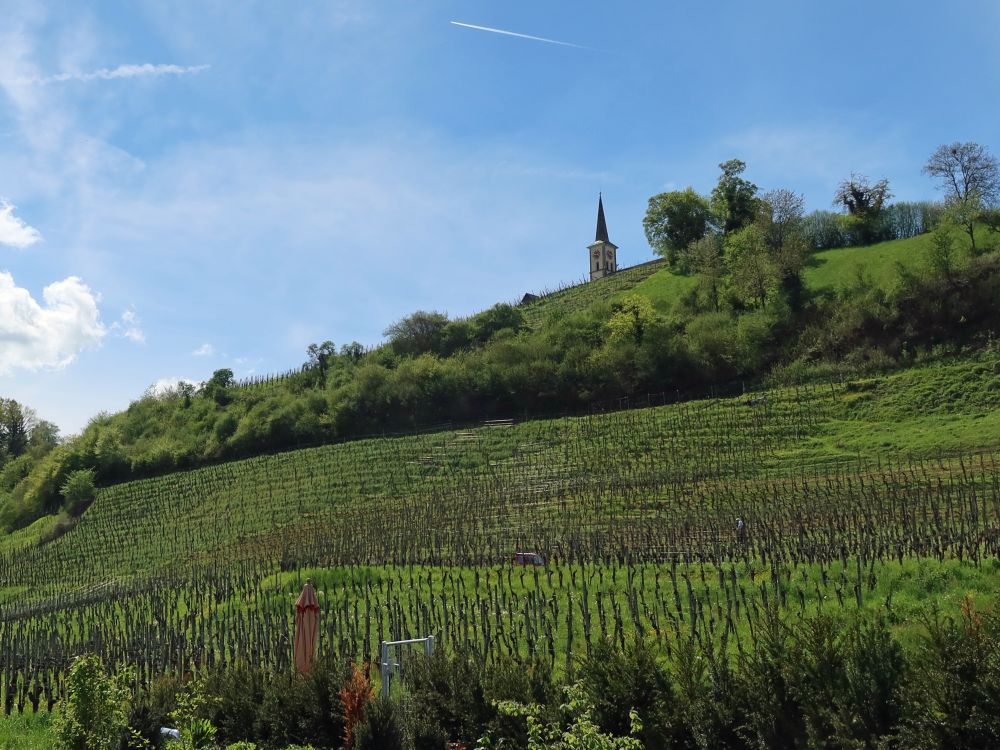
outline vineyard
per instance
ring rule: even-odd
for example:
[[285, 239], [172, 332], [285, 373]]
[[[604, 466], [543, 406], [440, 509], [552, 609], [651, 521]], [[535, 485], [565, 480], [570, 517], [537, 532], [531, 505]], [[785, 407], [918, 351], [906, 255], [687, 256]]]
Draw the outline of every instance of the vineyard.
[[[994, 360], [926, 367], [887, 379], [780, 388], [731, 398], [672, 403], [591, 416], [528, 422], [497, 421], [474, 428], [350, 442], [260, 457], [107, 487], [75, 526], [45, 543], [29, 529], [0, 546], [0, 687], [6, 712], [54, 704], [61, 692], [62, 670], [73, 655], [93, 650], [112, 663], [136, 664], [143, 678], [247, 660], [280, 669], [289, 666], [292, 604], [307, 576], [316, 583], [322, 608], [320, 650], [362, 660], [377, 659], [379, 641], [433, 634], [445, 648], [470, 648], [487, 663], [508, 654], [534, 654], [564, 672], [601, 637], [623, 642], [637, 634], [655, 640], [667, 654], [682, 637], [740, 652], [767, 612], [777, 608], [788, 615], [878, 607], [902, 628], [929, 596], [959, 597], [969, 592], [988, 602], [1000, 579], [996, 558], [1000, 544], [1000, 375]], [[899, 442], [873, 451], [871, 425], [891, 422]], [[512, 565], [513, 552], [527, 550], [545, 555], [545, 566]], [[926, 427], [950, 419], [948, 436], [929, 442]]]
[[622, 269], [612, 275], [592, 281], [584, 281], [554, 290], [547, 290], [540, 293], [538, 299], [526, 304], [521, 307], [527, 325], [531, 328], [538, 328], [547, 316], [556, 310], [565, 314], [581, 311], [596, 303], [609, 301], [616, 296], [631, 289], [657, 272], [666, 268], [665, 261], [658, 259]]

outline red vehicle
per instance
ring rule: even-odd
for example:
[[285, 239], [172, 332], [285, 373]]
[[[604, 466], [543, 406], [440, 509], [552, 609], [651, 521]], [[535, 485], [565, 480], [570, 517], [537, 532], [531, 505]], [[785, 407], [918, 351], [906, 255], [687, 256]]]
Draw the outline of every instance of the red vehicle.
[[512, 558], [512, 562], [516, 565], [538, 565], [540, 566], [545, 564], [544, 557], [540, 554], [536, 552], [515, 552]]

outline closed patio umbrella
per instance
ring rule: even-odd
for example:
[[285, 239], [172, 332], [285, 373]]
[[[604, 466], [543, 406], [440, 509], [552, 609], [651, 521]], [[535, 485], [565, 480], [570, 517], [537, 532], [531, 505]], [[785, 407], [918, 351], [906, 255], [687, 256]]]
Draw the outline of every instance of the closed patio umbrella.
[[318, 632], [319, 608], [315, 590], [310, 579], [307, 579], [302, 591], [295, 603], [295, 626], [293, 652], [296, 671], [302, 673], [308, 673], [312, 666], [315, 655]]

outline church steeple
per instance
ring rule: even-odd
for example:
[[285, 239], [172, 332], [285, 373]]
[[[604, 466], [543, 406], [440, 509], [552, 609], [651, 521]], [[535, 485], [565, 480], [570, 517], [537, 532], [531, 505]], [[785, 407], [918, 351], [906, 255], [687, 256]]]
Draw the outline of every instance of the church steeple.
[[595, 241], [610, 243], [608, 232], [603, 205], [602, 194], [599, 192], [599, 200]]
[[607, 276], [617, 270], [617, 260], [616, 256], [617, 246], [610, 242], [603, 204], [603, 196], [599, 194], [597, 222], [595, 241], [588, 247], [590, 263], [590, 276], [591, 280]]

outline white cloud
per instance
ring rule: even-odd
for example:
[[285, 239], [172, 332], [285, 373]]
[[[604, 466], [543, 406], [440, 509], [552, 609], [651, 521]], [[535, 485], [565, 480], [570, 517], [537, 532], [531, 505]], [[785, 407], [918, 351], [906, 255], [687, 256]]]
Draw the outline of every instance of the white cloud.
[[210, 343], [205, 343], [191, 353], [192, 356], [199, 357], [205, 357], [212, 356], [215, 352], [214, 346]]
[[144, 63], [142, 64], [125, 64], [112, 68], [102, 68], [92, 71], [76, 71], [44, 76], [35, 76], [16, 79], [15, 83], [39, 85], [74, 81], [79, 82], [88, 82], [96, 80], [109, 80], [156, 76], [172, 75], [179, 76], [199, 73], [209, 69], [210, 65], [181, 66], [173, 64], [158, 64]]
[[190, 378], [170, 377], [158, 379], [146, 389], [146, 395], [158, 397], [175, 393], [180, 385], [183, 383], [189, 384], [195, 388], [201, 387], [205, 382]]
[[110, 331], [117, 336], [128, 339], [133, 342], [139, 344], [143, 344], [147, 341], [141, 326], [141, 320], [134, 310], [130, 308], [124, 311], [119, 320], [114, 322], [110, 327]]
[[0, 198], [0, 245], [7, 245], [19, 248], [25, 248], [38, 242], [42, 239], [40, 232], [33, 227], [27, 224], [13, 213], [16, 207]]
[[35, 370], [43, 368], [61, 368], [73, 362], [77, 355], [84, 350], [98, 345], [107, 332], [101, 321], [97, 303], [99, 298], [76, 276], [48, 285], [43, 291], [44, 306], [39, 304], [26, 289], [17, 287], [11, 274], [0, 271], [0, 374], [6, 374], [16, 369]]
[[114, 324], [113, 328], [121, 331], [121, 336], [134, 342], [142, 344], [146, 341], [145, 335], [141, 327], [141, 321], [134, 310], [129, 309], [123, 312], [120, 320]]

